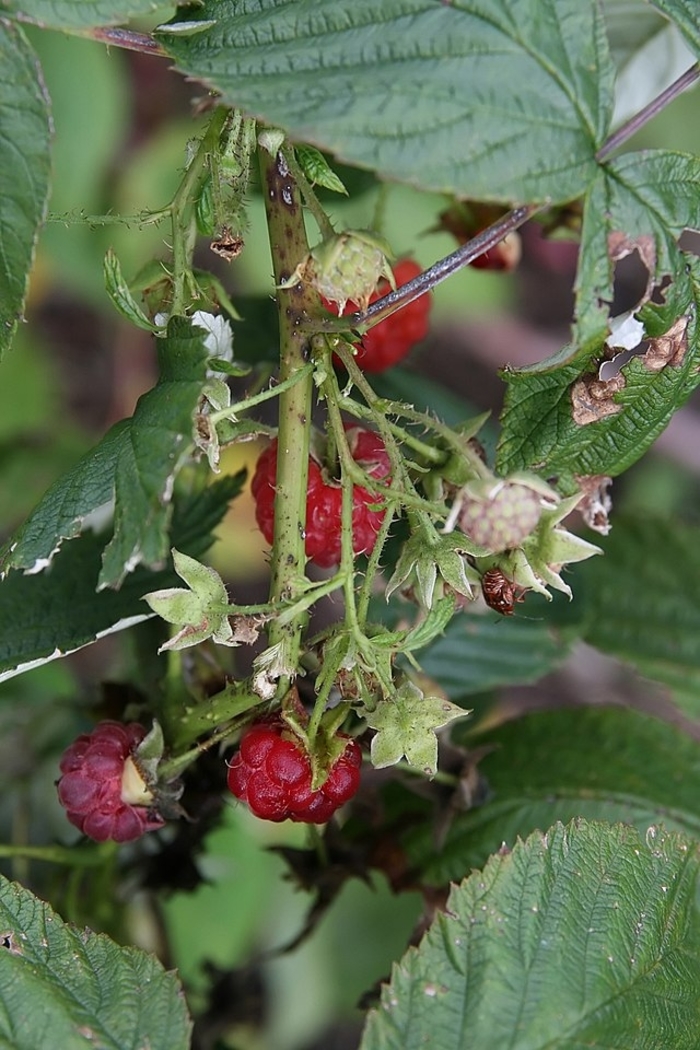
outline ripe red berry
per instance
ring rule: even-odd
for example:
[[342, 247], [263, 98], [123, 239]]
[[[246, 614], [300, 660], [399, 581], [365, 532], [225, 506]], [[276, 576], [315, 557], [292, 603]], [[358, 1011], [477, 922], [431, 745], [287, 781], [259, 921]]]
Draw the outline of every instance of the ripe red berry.
[[136, 723], [124, 724], [104, 720], [89, 734], [82, 734], [65, 751], [60, 762], [61, 776], [57, 785], [59, 800], [66, 810], [68, 819], [85, 834], [96, 841], [128, 842], [163, 825], [163, 820], [152, 807], [153, 798], [131, 757], [146, 733], [144, 727]]
[[[341, 536], [342, 489], [338, 482], [328, 479], [317, 460], [310, 457], [308, 472], [305, 543], [305, 554], [320, 567], [333, 567], [340, 562]], [[272, 543], [274, 526], [274, 500], [276, 481], [278, 443], [276, 438], [259, 457], [251, 486], [255, 502], [257, 523], [268, 543]], [[362, 486], [354, 485], [353, 490], [353, 549], [356, 554], [371, 553], [385, 514], [379, 493], [372, 493]], [[390, 462], [382, 440], [376, 433], [357, 426], [347, 425], [346, 434], [353, 459], [372, 477], [382, 479], [389, 477]]]
[[[428, 321], [431, 304], [431, 295], [427, 292], [368, 331], [356, 347], [356, 362], [363, 371], [378, 374], [404, 359], [412, 347], [425, 338], [428, 330]], [[414, 260], [406, 259], [397, 263], [393, 270], [397, 287], [403, 286], [422, 272], [420, 267]], [[387, 294], [391, 289], [387, 280], [381, 280], [376, 290], [369, 299], [370, 303]], [[353, 302], [348, 302], [345, 313], [358, 312], [359, 306]], [[324, 299], [324, 305], [332, 312], [337, 313], [337, 305]]]
[[229, 766], [227, 781], [232, 794], [246, 803], [257, 817], [277, 822], [287, 819], [307, 823], [326, 823], [337, 809], [356, 793], [360, 782], [361, 752], [356, 742], [348, 737], [344, 750], [331, 766], [326, 780], [320, 788], [312, 789], [312, 774], [311, 761], [300, 740], [292, 736], [280, 721], [253, 724], [242, 736], [239, 749]]

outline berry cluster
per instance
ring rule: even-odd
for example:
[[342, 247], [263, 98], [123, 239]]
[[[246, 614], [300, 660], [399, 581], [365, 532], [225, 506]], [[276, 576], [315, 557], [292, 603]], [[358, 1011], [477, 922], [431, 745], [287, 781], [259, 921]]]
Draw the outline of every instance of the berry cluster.
[[[315, 459], [309, 457], [305, 538], [305, 554], [320, 567], [332, 567], [340, 562], [341, 538], [342, 488], [338, 482], [326, 479], [323, 469]], [[274, 503], [278, 448], [277, 439], [273, 441], [258, 459], [251, 486], [255, 502], [257, 523], [268, 543], [272, 544], [274, 525]], [[385, 512], [380, 506], [381, 496], [356, 484], [353, 488], [353, 549], [356, 554], [372, 552]], [[373, 478], [384, 479], [389, 476], [390, 468], [389, 458], [382, 440], [375, 432], [351, 425], [346, 427], [346, 435], [351, 453], [355, 461]]]
[[153, 798], [138, 770], [132, 755], [147, 733], [144, 727], [136, 723], [124, 724], [104, 720], [89, 734], [82, 734], [65, 750], [60, 763], [61, 777], [57, 784], [59, 800], [66, 810], [68, 819], [86, 835], [98, 842], [109, 840], [128, 842], [163, 825], [163, 820], [150, 808]]
[[[379, 373], [393, 366], [406, 357], [411, 348], [425, 338], [428, 330], [428, 321], [432, 298], [427, 292], [375, 326], [364, 335], [360, 344], [356, 345], [356, 362], [363, 371], [370, 373]], [[406, 259], [398, 262], [393, 271], [397, 288], [403, 286], [422, 272], [420, 267], [415, 261]], [[370, 298], [370, 303], [386, 295], [391, 289], [387, 280], [382, 280]], [[346, 309], [351, 313], [360, 309], [357, 303], [348, 302]], [[337, 313], [337, 305], [324, 299], [324, 305], [331, 311]]]
[[287, 819], [298, 822], [319, 824], [327, 822], [336, 810], [356, 793], [360, 780], [361, 752], [356, 742], [348, 737], [344, 751], [331, 766], [326, 780], [319, 789], [312, 789], [312, 772], [310, 760], [301, 743], [279, 721], [255, 723], [242, 736], [239, 750], [228, 768], [228, 786], [233, 795], [247, 803], [251, 811], [260, 818], [277, 822]]

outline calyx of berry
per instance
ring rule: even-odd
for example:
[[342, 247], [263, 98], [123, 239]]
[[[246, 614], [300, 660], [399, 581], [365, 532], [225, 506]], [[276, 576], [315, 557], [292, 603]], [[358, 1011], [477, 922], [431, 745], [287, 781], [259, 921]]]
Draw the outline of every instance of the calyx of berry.
[[152, 610], [168, 622], [182, 628], [169, 641], [162, 645], [159, 651], [182, 649], [199, 643], [211, 637], [215, 643], [231, 646], [237, 644], [228, 616], [228, 594], [219, 574], [212, 568], [201, 563], [173, 548], [172, 554], [175, 570], [182, 580], [187, 584], [187, 588], [168, 588], [145, 594], [144, 599]]
[[[452, 591], [469, 599], [473, 597], [472, 585], [478, 585], [480, 577], [469, 561], [469, 556], [483, 555], [487, 552], [462, 533], [439, 534], [433, 529], [425, 528], [419, 530], [404, 544], [394, 572], [386, 588], [387, 600], [398, 589], [413, 593], [421, 606], [430, 610], [436, 597], [443, 597], [445, 583]], [[443, 585], [437, 587], [441, 580]]]

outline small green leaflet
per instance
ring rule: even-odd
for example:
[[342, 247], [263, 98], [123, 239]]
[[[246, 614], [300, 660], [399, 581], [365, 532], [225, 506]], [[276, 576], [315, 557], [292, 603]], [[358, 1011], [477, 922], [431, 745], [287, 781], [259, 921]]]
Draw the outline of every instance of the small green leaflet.
[[611, 111], [614, 73], [599, 4], [577, 0], [490, 0], [486, 8], [469, 0], [382, 0], [296, 0], [293, 7], [278, 0], [205, 0], [194, 16], [217, 24], [194, 36], [174, 36], [171, 29], [181, 21], [177, 14], [160, 40], [181, 71], [220, 92], [225, 101], [302, 141], [328, 151], [351, 164], [425, 188], [481, 199], [507, 202], [566, 201], [581, 195], [596, 172], [595, 152], [606, 136]]
[[697, 993], [697, 957], [700, 952], [700, 918], [697, 905], [699, 862], [697, 841], [651, 827], [643, 838], [634, 828], [578, 821], [540, 831], [493, 858], [451, 892], [446, 905], [419, 945], [394, 966], [390, 984], [383, 989], [380, 1006], [370, 1013], [360, 1050], [414, 1050], [429, 1046], [446, 1050], [545, 1050], [593, 1047], [646, 1050], [669, 1046], [669, 1032], [674, 1050], [696, 1050], [700, 1019], [700, 998]]
[[314, 185], [318, 185], [324, 188], [347, 196], [347, 190], [340, 179], [330, 166], [319, 150], [307, 145], [300, 145], [295, 148], [296, 157], [307, 179]]
[[51, 121], [49, 101], [43, 81], [39, 62], [22, 29], [0, 17], [0, 360], [9, 346], [22, 315], [39, 227], [44, 219], [49, 190]]
[[154, 956], [133, 947], [121, 947], [102, 934], [76, 928], [63, 922], [50, 907], [17, 884], [0, 878], [0, 924], [2, 928], [2, 950], [0, 954], [0, 984], [4, 990], [0, 1026], [0, 1043], [15, 1050], [34, 1050], [42, 1046], [65, 1050], [123, 1050], [127, 1047], [147, 1047], [151, 1050], [187, 1050], [190, 1044], [191, 1025], [181, 987], [174, 974], [166, 972]]
[[116, 310], [129, 322], [142, 329], [152, 332], [159, 332], [159, 327], [151, 322], [135, 300], [126, 281], [124, 280], [119, 261], [114, 251], [110, 248], [106, 254], [104, 262], [104, 273], [106, 290]]

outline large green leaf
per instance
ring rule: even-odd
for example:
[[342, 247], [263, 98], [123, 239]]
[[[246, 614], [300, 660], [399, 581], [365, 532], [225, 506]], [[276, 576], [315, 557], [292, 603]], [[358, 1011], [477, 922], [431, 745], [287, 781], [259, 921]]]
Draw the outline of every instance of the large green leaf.
[[[13, 570], [0, 583], [0, 681], [76, 650], [107, 634], [122, 630], [153, 614], [141, 598], [145, 593], [162, 588], [176, 586], [181, 582], [171, 566], [158, 573], [138, 567], [118, 591], [107, 589], [96, 592], [106, 538], [87, 531], [81, 537], [65, 544], [55, 557], [49, 571], [28, 575]], [[241, 474], [222, 478], [205, 490], [176, 503], [171, 535], [166, 537], [167, 542], [194, 557], [202, 556], [213, 540], [213, 531], [242, 485]]]
[[50, 166], [49, 150], [51, 129], [48, 97], [44, 86], [38, 61], [21, 28], [0, 18], [0, 359], [10, 343], [22, 314], [39, 226], [43, 220], [47, 203]]
[[0, 9], [5, 9], [10, 16], [42, 26], [56, 28], [85, 28], [123, 23], [133, 17], [146, 15], [165, 6], [158, 0], [0, 0]]
[[532, 682], [548, 673], [566, 657], [570, 641], [548, 625], [526, 619], [523, 614], [508, 620], [490, 613], [482, 616], [464, 614], [453, 619], [442, 636], [427, 649], [417, 654], [421, 667], [454, 700], [510, 684]]
[[699, 864], [697, 844], [678, 835], [651, 831], [645, 840], [635, 829], [579, 821], [538, 833], [489, 860], [485, 868], [452, 890], [446, 907], [417, 948], [411, 948], [393, 970], [390, 984], [383, 989], [381, 1005], [369, 1015], [360, 1050], [416, 1050], [430, 1046], [446, 1050], [579, 1050], [596, 1047], [612, 1050], [697, 1050], [700, 1027], [697, 962], [700, 947], [700, 924], [696, 902]]
[[176, 35], [177, 19], [160, 38], [182, 72], [202, 80], [222, 94], [224, 100], [354, 164], [421, 187], [497, 201], [565, 200], [581, 195], [596, 171], [594, 156], [608, 129], [613, 72], [599, 4], [570, 0], [458, 0], [442, 4], [429, 0], [303, 0], [292, 4], [276, 0], [208, 0], [192, 14], [207, 26], [200, 33]]
[[[700, 164], [696, 157], [664, 152], [649, 152], [624, 156], [600, 171], [586, 198], [579, 272], [576, 343], [557, 357], [534, 366], [504, 374], [508, 384], [498, 460], [503, 473], [525, 468], [545, 470], [548, 475], [559, 475], [564, 487], [574, 488], [573, 476], [605, 474], [615, 476], [629, 467], [649, 447], [700, 381], [697, 311], [700, 294], [700, 270], [696, 259], [679, 251], [677, 240], [686, 228], [700, 228], [700, 197], [697, 192]], [[614, 254], [638, 251], [649, 267], [650, 286], [671, 278], [662, 303], [645, 305], [640, 312], [648, 336], [657, 338], [685, 318], [685, 349], [666, 363], [652, 366], [643, 356], [636, 356], [619, 370], [625, 385], [594, 402], [587, 421], [576, 415], [575, 406], [589, 403], [588, 391], [574, 385], [582, 376], [596, 381], [599, 366], [605, 359], [609, 306], [613, 296], [614, 263], [609, 250], [612, 242], [618, 244]]]
[[0, 954], [0, 1045], [15, 1050], [32, 1050], [44, 1046], [64, 1050], [119, 1050], [140, 1047], [152, 1050], [187, 1050], [191, 1028], [182, 990], [174, 974], [166, 972], [156, 958], [132, 947], [120, 947], [105, 936], [69, 926], [48, 906], [19, 885], [0, 878], [0, 922], [2, 926], [2, 950]]
[[700, 715], [700, 605], [700, 528], [659, 518], [617, 519], [610, 535], [601, 541], [605, 556], [598, 565], [590, 564], [582, 574], [585, 582], [585, 614], [584, 637], [589, 643], [634, 665], [642, 673], [683, 692], [684, 704], [694, 716]]
[[461, 878], [473, 868], [480, 867], [504, 842], [509, 846], [537, 829], [546, 829], [558, 820], [565, 823], [576, 817], [628, 823], [643, 833], [649, 825], [657, 823], [700, 839], [700, 795], [697, 788], [700, 771], [700, 744], [674, 727], [629, 709], [593, 707], [534, 713], [505, 724], [490, 732], [464, 737], [469, 747], [486, 752], [478, 767], [489, 789], [487, 802], [454, 817], [440, 845], [436, 847], [430, 822], [425, 819], [401, 837], [409, 866], [418, 870], [422, 881], [439, 886]]
[[16, 568], [37, 572], [49, 564], [64, 540], [78, 535], [85, 517], [115, 499], [114, 537], [105, 551], [100, 586], [117, 585], [140, 563], [157, 567], [167, 557], [172, 485], [177, 471], [193, 448], [193, 418], [205, 378], [207, 356], [200, 329], [193, 329], [185, 319], [172, 318], [166, 339], [159, 340], [160, 377], [157, 386], [140, 398], [133, 417], [118, 424], [76, 466], [53, 485], [18, 532], [8, 541], [0, 556], [0, 567], [5, 571]]

